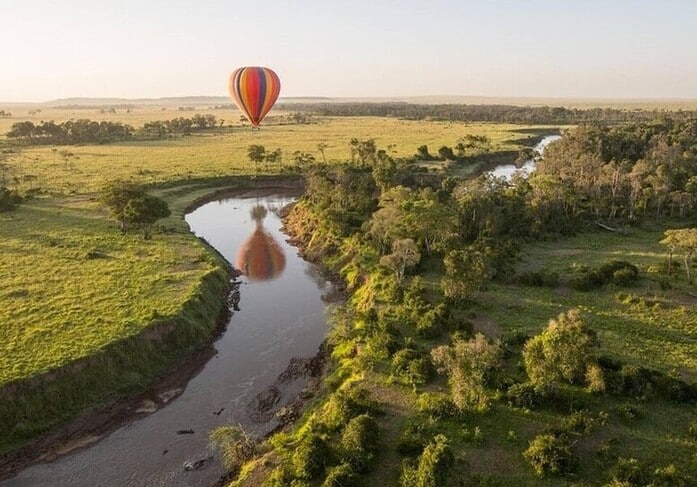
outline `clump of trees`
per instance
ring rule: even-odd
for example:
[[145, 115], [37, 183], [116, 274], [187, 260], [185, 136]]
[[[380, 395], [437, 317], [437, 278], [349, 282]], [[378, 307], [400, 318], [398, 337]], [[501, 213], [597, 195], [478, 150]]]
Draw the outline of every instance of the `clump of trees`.
[[194, 132], [215, 129], [218, 121], [214, 115], [207, 115], [197, 114], [190, 118], [179, 117], [171, 120], [146, 122], [140, 129], [135, 129], [130, 125], [117, 122], [104, 121], [98, 122], [87, 119], [71, 120], [59, 124], [52, 121], [43, 121], [37, 124], [30, 121], [15, 122], [10, 129], [6, 137], [28, 145], [59, 145], [104, 144], [126, 141], [136, 138], [143, 139], [159, 139], [175, 135], [189, 135]]
[[258, 165], [262, 163], [271, 164], [280, 164], [282, 161], [282, 152], [280, 148], [278, 148], [273, 151], [268, 152], [263, 145], [257, 144], [248, 145], [247, 153], [249, 160]]
[[152, 226], [160, 219], [168, 217], [171, 213], [166, 202], [160, 198], [147, 194], [143, 186], [136, 183], [118, 181], [108, 184], [102, 197], [103, 203], [107, 206], [111, 214], [120, 224], [122, 231], [127, 231], [132, 228], [142, 229], [145, 240], [150, 238]]
[[486, 387], [486, 374], [500, 364], [501, 356], [501, 349], [499, 344], [489, 342], [483, 334], [477, 333], [474, 338], [466, 341], [460, 338], [456, 338], [451, 346], [441, 346], [432, 350], [432, 358], [439, 371], [447, 374], [453, 402], [460, 411], [487, 411], [490, 405], [490, 396]]
[[[523, 351], [523, 357], [526, 371], [533, 384], [550, 385], [560, 381], [579, 384], [585, 381], [590, 369], [595, 381], [601, 381], [603, 376], [597, 377], [598, 372], [596, 354], [599, 345], [596, 335], [586, 327], [581, 318], [580, 312], [574, 309], [559, 315], [556, 319], [552, 319], [544, 331], [526, 342]], [[594, 383], [593, 387], [600, 387]]]
[[67, 121], [57, 124], [53, 121], [43, 122], [35, 125], [32, 121], [17, 122], [13, 124], [11, 130], [7, 133], [7, 137], [29, 145], [44, 145], [48, 144], [61, 145], [70, 145], [91, 143], [100, 144], [129, 140], [133, 138], [134, 130], [130, 125], [106, 121], [98, 122], [85, 119]]
[[13, 115], [9, 112], [3, 109], [0, 109], [0, 118], [8, 118], [12, 116]]

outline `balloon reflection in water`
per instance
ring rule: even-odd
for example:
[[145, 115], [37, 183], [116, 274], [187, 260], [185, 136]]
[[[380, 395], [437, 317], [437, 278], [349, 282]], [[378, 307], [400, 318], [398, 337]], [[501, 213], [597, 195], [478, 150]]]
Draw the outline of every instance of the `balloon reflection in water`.
[[270, 280], [280, 276], [284, 269], [286, 263], [285, 256], [281, 247], [263, 227], [262, 222], [268, 211], [262, 205], [257, 205], [252, 209], [251, 214], [256, 223], [256, 227], [253, 233], [247, 238], [238, 251], [235, 266], [244, 273], [249, 280]]

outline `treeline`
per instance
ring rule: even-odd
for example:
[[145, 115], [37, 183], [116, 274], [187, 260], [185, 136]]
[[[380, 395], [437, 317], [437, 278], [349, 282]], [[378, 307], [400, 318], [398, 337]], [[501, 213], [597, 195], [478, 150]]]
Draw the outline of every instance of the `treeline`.
[[610, 127], [600, 124], [584, 125], [567, 133], [562, 139], [549, 146], [544, 159], [538, 165], [534, 179], [545, 181], [549, 194], [556, 194], [556, 200], [569, 218], [583, 214], [595, 219], [624, 218], [634, 220], [651, 215], [659, 218], [666, 216], [683, 218], [694, 209], [697, 201], [697, 119], [681, 121], [668, 120]]
[[576, 124], [596, 121], [607, 123], [636, 122], [649, 121], [668, 115], [679, 120], [697, 117], [697, 111], [635, 110], [615, 108], [591, 108], [587, 109], [543, 106], [483, 105], [450, 104], [428, 105], [401, 103], [295, 103], [286, 105], [281, 104], [276, 107], [280, 110], [302, 111], [325, 116], [368, 116], [391, 117], [413, 120], [433, 119], [446, 121], [518, 123], [523, 124]]
[[104, 121], [98, 122], [87, 119], [71, 120], [59, 124], [52, 121], [43, 121], [37, 124], [30, 121], [15, 122], [7, 135], [8, 139], [13, 139], [28, 145], [59, 145], [104, 144], [139, 139], [144, 140], [159, 139], [175, 135], [189, 135], [194, 132], [207, 130], [217, 127], [218, 121], [214, 115], [205, 115], [197, 114], [190, 118], [179, 117], [171, 120], [147, 122], [141, 128], [135, 129], [130, 125], [117, 122]]
[[4, 110], [0, 110], [0, 118], [7, 118], [12, 116], [12, 114], [11, 113]]

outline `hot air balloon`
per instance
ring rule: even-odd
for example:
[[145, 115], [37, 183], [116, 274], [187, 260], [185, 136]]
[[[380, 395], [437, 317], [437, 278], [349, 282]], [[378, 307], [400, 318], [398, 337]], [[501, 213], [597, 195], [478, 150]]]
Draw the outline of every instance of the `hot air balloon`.
[[259, 124], [275, 103], [280, 93], [280, 81], [275, 72], [268, 68], [262, 67], [243, 67], [236, 70], [230, 75], [229, 88], [230, 95], [237, 106], [251, 123], [253, 127], [258, 128]]
[[284, 253], [280, 246], [268, 232], [262, 227], [262, 221], [266, 213], [266, 209], [262, 206], [258, 205], [252, 209], [252, 216], [256, 222], [256, 227], [254, 231], [247, 240], [243, 243], [238, 252], [235, 266], [243, 272], [249, 280], [268, 280], [276, 278], [283, 272], [286, 262]]

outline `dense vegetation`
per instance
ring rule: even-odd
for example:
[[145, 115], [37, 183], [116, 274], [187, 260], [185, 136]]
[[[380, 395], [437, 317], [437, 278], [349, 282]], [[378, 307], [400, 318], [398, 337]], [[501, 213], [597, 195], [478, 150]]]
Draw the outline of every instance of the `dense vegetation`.
[[30, 121], [15, 122], [11, 129], [6, 135], [9, 139], [13, 139], [28, 145], [63, 145], [104, 144], [131, 140], [135, 138], [147, 139], [160, 139], [173, 135], [189, 135], [193, 132], [206, 130], [217, 127], [217, 121], [215, 115], [205, 115], [197, 114], [190, 118], [179, 117], [171, 120], [146, 122], [142, 127], [136, 130], [132, 126], [118, 122], [104, 121], [99, 122], [86, 119], [70, 120], [58, 124], [52, 121], [43, 122], [36, 124]]
[[[364, 116], [393, 117], [414, 120], [425, 120], [429, 119], [470, 122], [487, 122], [529, 124], [550, 124], [567, 125], [588, 122], [603, 122], [610, 123], [650, 121], [666, 114], [665, 110], [632, 110], [617, 108], [571, 108], [546, 106], [482, 105], [447, 104], [433, 105], [423, 105], [397, 102], [398, 103], [295, 103], [286, 105], [280, 104], [279, 108], [283, 110], [297, 110], [327, 116]], [[697, 117], [697, 111], [686, 110], [678, 112], [670, 112], [670, 116], [685, 119]]]
[[[697, 481], [697, 469], [689, 452], [696, 445], [689, 426], [697, 399], [696, 368], [677, 359], [671, 365], [684, 368], [681, 377], [639, 358], [640, 367], [627, 346], [610, 339], [605, 327], [614, 326], [620, 336], [631, 331], [597, 318], [614, 310], [629, 323], [629, 314], [617, 302], [598, 312], [587, 306], [585, 296], [599, 303], [611, 289], [628, 289], [614, 298], [630, 305], [644, 298], [638, 281], [648, 269], [629, 261], [609, 260], [562, 273], [541, 269], [518, 274], [520, 249], [533, 242], [564, 238], [591, 229], [599, 216], [617, 223], [630, 222], [629, 212], [611, 209], [620, 204], [612, 198], [594, 199], [585, 194], [582, 177], [553, 177], [554, 157], [540, 173], [508, 182], [484, 176], [470, 181], [424, 179], [377, 148], [345, 165], [316, 167], [307, 173], [307, 192], [288, 217], [287, 226], [304, 245], [306, 254], [323, 262], [342, 276], [352, 293], [349, 302], [335, 314], [329, 341], [334, 366], [326, 381], [327, 391], [294, 432], [278, 434], [263, 450], [269, 485], [296, 485], [303, 482], [328, 485], [354, 485], [357, 477], [369, 485], [459, 485], [462, 481], [477, 485], [532, 485], [542, 476], [550, 486], [575, 481], [582, 485], [687, 485]], [[480, 315], [493, 288], [519, 286], [546, 289], [563, 308], [527, 325], [526, 333], [486, 326]], [[344, 444], [355, 420], [375, 421], [382, 448], [378, 454], [364, 446], [358, 463]], [[694, 339], [694, 316], [678, 304], [674, 312], [685, 325], [687, 338], [661, 336], [666, 346], [690, 346]], [[691, 283], [659, 265], [652, 282], [689, 291]], [[636, 226], [671, 217], [670, 208], [664, 206], [658, 211], [632, 213], [631, 220]], [[672, 213], [671, 225], [685, 225], [695, 217], [694, 204]], [[577, 159], [590, 159], [598, 144], [589, 144]], [[656, 169], [659, 173], [674, 162], [657, 157]], [[584, 127], [568, 136], [571, 140], [584, 134]], [[244, 484], [250, 469], [243, 469], [239, 484]], [[529, 318], [523, 305], [515, 312]], [[487, 463], [495, 455], [498, 468]], [[689, 148], [697, 138], [683, 140]], [[669, 414], [671, 423], [658, 418]], [[659, 246], [657, 237], [648, 246]], [[639, 128], [627, 127], [628, 135]]]

